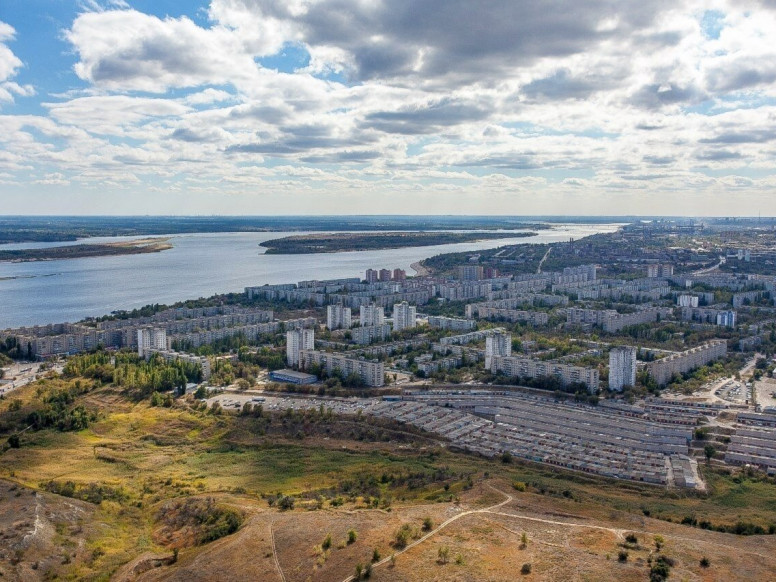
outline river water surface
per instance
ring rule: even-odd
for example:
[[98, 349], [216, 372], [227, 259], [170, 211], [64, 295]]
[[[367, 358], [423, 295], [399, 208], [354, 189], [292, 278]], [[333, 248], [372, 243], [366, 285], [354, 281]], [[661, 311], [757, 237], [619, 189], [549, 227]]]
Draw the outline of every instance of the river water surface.
[[[245, 286], [296, 282], [300, 280], [363, 277], [367, 268], [402, 268], [413, 274], [410, 264], [437, 254], [489, 249], [508, 244], [559, 242], [603, 232], [614, 232], [620, 225], [556, 225], [532, 237], [395, 249], [300, 255], [266, 255], [259, 242], [305, 232], [211, 233], [170, 235], [172, 249], [157, 253], [18, 263], [0, 262], [0, 328], [80, 320], [85, 317], [105, 315], [114, 310], [138, 308], [151, 303], [168, 303], [226, 292], [242, 291]], [[1, 249], [63, 246], [58, 243], [0, 245]], [[91, 238], [82, 242], [107, 242], [147, 237]]]

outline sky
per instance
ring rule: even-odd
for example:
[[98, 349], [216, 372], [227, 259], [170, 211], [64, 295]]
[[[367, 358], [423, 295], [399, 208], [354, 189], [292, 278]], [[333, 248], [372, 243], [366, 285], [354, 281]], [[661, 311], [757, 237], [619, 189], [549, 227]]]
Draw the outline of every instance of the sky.
[[759, 215], [776, 216], [776, 0], [533, 0], [0, 0], [0, 214], [258, 214]]

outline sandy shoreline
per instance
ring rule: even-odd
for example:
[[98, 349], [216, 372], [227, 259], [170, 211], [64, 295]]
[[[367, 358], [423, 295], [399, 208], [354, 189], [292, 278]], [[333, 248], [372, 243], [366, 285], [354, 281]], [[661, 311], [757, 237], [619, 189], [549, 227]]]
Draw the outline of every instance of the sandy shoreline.
[[431, 275], [431, 272], [427, 268], [422, 265], [422, 261], [411, 263], [410, 268], [416, 271], [416, 276], [422, 277]]

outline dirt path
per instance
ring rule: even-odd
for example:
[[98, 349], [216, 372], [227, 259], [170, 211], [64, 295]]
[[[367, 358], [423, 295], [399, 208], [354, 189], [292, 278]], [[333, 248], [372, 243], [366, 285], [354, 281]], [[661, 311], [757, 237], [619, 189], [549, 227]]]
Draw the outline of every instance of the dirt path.
[[[437, 533], [450, 524], [466, 516], [480, 513], [491, 512], [502, 507], [513, 500], [512, 496], [488, 484], [487, 485], [490, 489], [506, 496], [505, 500], [486, 508], [475, 510], [471, 510], [465, 511], [448, 519], [440, 524], [439, 526], [408, 545], [400, 551], [394, 553], [393, 556], [397, 556], [406, 552], [425, 541]], [[377, 562], [372, 565], [373, 568], [379, 567], [391, 561], [391, 555]], [[351, 575], [342, 582], [351, 582], [355, 580], [355, 576]]]
[[282, 581], [286, 582], [286, 578], [280, 565], [276, 548], [274, 533], [274, 522], [270, 521], [270, 535], [272, 548], [273, 558], [277, 569]]
[[537, 268], [537, 274], [541, 274], [542, 272], [542, 267], [544, 263], [551, 253], [552, 247], [550, 246], [541, 260]]

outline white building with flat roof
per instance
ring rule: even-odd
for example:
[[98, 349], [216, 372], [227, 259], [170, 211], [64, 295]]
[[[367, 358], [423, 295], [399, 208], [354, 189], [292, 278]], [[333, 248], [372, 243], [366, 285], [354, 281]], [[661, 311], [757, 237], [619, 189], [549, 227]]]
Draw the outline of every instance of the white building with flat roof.
[[492, 365], [494, 358], [499, 357], [507, 357], [511, 356], [512, 342], [512, 338], [511, 333], [505, 332], [497, 332], [486, 337], [485, 352], [485, 365], [486, 369], [490, 369]]
[[409, 303], [405, 301], [394, 305], [393, 316], [393, 331], [399, 331], [405, 329], [416, 327], [416, 307], [408, 304]]
[[302, 328], [304, 329], [289, 330], [286, 335], [287, 341], [287, 362], [289, 366], [294, 367], [300, 365], [300, 350], [314, 350], [314, 329]]
[[329, 330], [342, 329], [350, 329], [352, 322], [351, 308], [340, 305], [329, 305], [327, 308], [327, 326]]
[[624, 386], [634, 386], [636, 381], [636, 361], [637, 351], [635, 347], [625, 346], [611, 348], [609, 355], [609, 390], [622, 391]]
[[161, 351], [169, 349], [167, 338], [167, 333], [165, 329], [161, 328], [146, 327], [137, 330], [138, 346], [138, 355], [144, 358], [149, 356], [153, 350], [159, 350]]
[[383, 325], [385, 322], [384, 308], [373, 303], [372, 304], [360, 306], [360, 325], [363, 327]]

